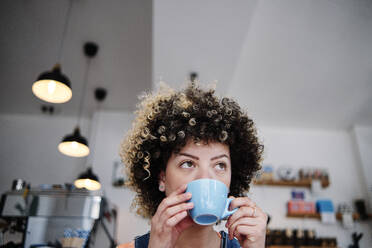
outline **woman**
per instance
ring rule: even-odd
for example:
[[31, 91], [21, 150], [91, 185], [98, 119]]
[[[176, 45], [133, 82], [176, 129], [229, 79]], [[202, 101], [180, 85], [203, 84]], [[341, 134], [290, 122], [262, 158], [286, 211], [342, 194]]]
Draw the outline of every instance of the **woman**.
[[[128, 185], [137, 193], [133, 205], [139, 215], [151, 219], [151, 229], [149, 233], [139, 237], [129, 243], [119, 246], [120, 248], [131, 247], [237, 247], [265, 247], [265, 237], [267, 216], [254, 202], [243, 194], [249, 190], [249, 185], [255, 172], [260, 169], [260, 163], [263, 147], [258, 142], [253, 121], [242, 111], [237, 103], [228, 98], [219, 99], [214, 93], [213, 89], [205, 90], [192, 83], [182, 91], [175, 91], [163, 85], [157, 93], [144, 96], [136, 113], [136, 118], [121, 147], [121, 156], [124, 163], [127, 167], [128, 179]], [[214, 231], [213, 226], [202, 226], [195, 223], [188, 215], [187, 211], [193, 208], [193, 204], [188, 202], [191, 197], [191, 193], [185, 193], [187, 183], [200, 178], [209, 178], [221, 181], [231, 190], [229, 194], [233, 199], [229, 208], [239, 208], [236, 212], [229, 217], [226, 223], [228, 234], [224, 232], [218, 233]]]

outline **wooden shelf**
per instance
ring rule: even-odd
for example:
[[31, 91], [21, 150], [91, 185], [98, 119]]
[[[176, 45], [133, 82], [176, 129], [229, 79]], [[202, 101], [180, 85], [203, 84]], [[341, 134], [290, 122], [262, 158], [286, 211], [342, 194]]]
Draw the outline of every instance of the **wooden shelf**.
[[[264, 180], [254, 181], [254, 184], [257, 185], [262, 185], [277, 186], [296, 187], [304, 187], [311, 188], [312, 181], [311, 179], [307, 179], [307, 180], [288, 181], [278, 180]], [[329, 186], [329, 181], [327, 180], [322, 180], [321, 183], [323, 188], [325, 188]]]
[[266, 248], [292, 248], [295, 246], [283, 245], [275, 245], [271, 246], [266, 246]]
[[[294, 246], [282, 245], [275, 245], [271, 246], [266, 246], [266, 248], [295, 248]], [[300, 246], [296, 248], [336, 248], [338, 247], [334, 247], [318, 246]]]
[[[319, 213], [309, 214], [294, 214], [292, 213], [288, 214], [287, 212], [287, 217], [294, 218], [308, 218], [321, 219], [321, 215]], [[353, 213], [353, 219], [355, 220], [359, 220], [360, 218], [359, 214], [357, 213]], [[342, 214], [340, 213], [336, 213], [336, 219], [338, 220], [342, 220]], [[369, 220], [372, 216], [370, 213], [368, 216]]]
[[298, 214], [291, 213], [287, 213], [287, 217], [292, 218], [306, 218], [321, 219], [321, 217], [319, 213], [312, 213], [314, 214], [306, 213], [307, 214], [303, 213], [296, 213]]

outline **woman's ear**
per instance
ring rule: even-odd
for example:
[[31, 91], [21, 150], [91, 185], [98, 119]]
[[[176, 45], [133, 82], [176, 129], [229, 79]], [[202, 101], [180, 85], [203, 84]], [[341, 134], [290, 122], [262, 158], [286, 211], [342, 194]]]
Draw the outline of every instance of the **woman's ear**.
[[161, 171], [159, 175], [159, 191], [164, 192], [165, 190], [165, 175], [164, 171]]

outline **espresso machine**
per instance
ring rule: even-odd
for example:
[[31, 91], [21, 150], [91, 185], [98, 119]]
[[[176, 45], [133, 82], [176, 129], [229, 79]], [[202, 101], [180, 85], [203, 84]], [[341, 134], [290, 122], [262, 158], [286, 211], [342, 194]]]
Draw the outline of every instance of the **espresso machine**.
[[[116, 208], [110, 204], [108, 200], [99, 193], [90, 191], [83, 189], [72, 189], [72, 187], [57, 187], [48, 189], [38, 188], [26, 188], [19, 190], [15, 189], [2, 194], [0, 205], [0, 231], [3, 226], [2, 235], [2, 242], [0, 239], [0, 247], [25, 247], [29, 248], [42, 247], [111, 247], [115, 245], [116, 215]], [[96, 239], [97, 235], [101, 238]]]

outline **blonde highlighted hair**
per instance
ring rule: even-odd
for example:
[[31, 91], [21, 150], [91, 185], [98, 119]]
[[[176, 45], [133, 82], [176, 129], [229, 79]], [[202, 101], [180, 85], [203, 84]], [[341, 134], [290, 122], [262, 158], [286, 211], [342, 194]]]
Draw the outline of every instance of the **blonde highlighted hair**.
[[127, 134], [121, 145], [120, 154], [128, 175], [127, 186], [136, 192], [136, 196], [132, 205], [142, 217], [150, 218], [154, 215], [159, 204], [166, 195], [158, 190], [159, 173], [166, 170], [165, 166], [171, 154], [182, 148], [188, 140], [192, 139], [196, 142], [201, 141], [205, 142], [216, 141], [229, 145], [230, 150], [232, 169], [232, 175], [230, 189], [230, 195], [241, 196], [244, 192], [249, 190], [249, 186], [254, 172], [260, 169], [260, 162], [263, 150], [263, 146], [259, 144], [253, 121], [244, 113], [236, 102], [229, 98], [217, 98], [214, 89], [203, 89], [195, 83], [191, 83], [181, 91], [176, 91], [165, 85], [161, 86], [157, 92], [144, 94], [138, 107], [132, 128]]

